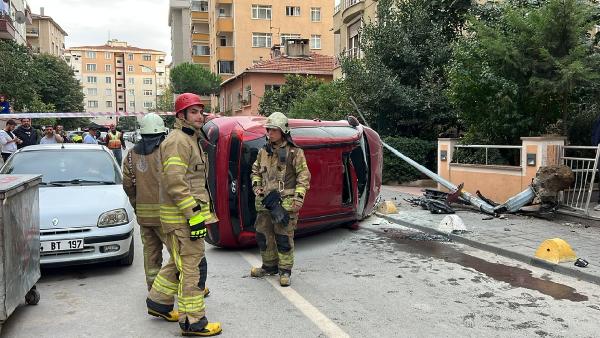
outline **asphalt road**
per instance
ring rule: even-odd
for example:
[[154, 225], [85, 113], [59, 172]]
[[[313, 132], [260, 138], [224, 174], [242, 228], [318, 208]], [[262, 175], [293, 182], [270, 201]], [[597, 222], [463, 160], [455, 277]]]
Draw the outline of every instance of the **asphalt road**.
[[[385, 337], [411, 336], [416, 337], [492, 336], [496, 337], [537, 336], [596, 337], [600, 310], [600, 287], [523, 265], [513, 261], [456, 244], [426, 240], [408, 230], [372, 218], [362, 223], [361, 230], [337, 229], [298, 240], [292, 287], [283, 289], [278, 286], [276, 277], [257, 279], [249, 277], [250, 262], [258, 260], [257, 250], [231, 251], [208, 246], [210, 297], [206, 299], [208, 319], [222, 322], [223, 337], [322, 337], [328, 336]], [[117, 267], [109, 264], [46, 270], [37, 286], [42, 297], [38, 306], [20, 306], [2, 327], [2, 337], [170, 337], [180, 335], [178, 324], [165, 322], [147, 315], [145, 309], [146, 294], [139, 233], [136, 233], [136, 258], [132, 267]], [[486, 263], [497, 263], [491, 271]]]

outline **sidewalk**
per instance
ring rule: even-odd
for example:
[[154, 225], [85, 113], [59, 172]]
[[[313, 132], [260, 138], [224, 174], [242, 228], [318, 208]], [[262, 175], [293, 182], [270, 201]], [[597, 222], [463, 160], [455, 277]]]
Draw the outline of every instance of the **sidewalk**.
[[[585, 219], [580, 223], [559, 221], [553, 222], [527, 216], [507, 215], [507, 219], [496, 218], [489, 220], [483, 220], [487, 215], [467, 210], [457, 210], [457, 215], [461, 217], [470, 232], [458, 235], [452, 234], [448, 236], [454, 241], [524, 262], [530, 264], [600, 285], [600, 228], [585, 225]], [[385, 186], [382, 190], [382, 198], [393, 201], [398, 207], [399, 213], [388, 215], [376, 214], [379, 216], [395, 223], [431, 233], [437, 233], [436, 227], [446, 215], [436, 215], [417, 207], [413, 207], [403, 199], [415, 196], [414, 188], [390, 187]], [[533, 258], [537, 248], [544, 240], [556, 237], [561, 238], [571, 245], [577, 256], [587, 260], [590, 264], [585, 268], [576, 267], [573, 262], [563, 263], [557, 265]]]

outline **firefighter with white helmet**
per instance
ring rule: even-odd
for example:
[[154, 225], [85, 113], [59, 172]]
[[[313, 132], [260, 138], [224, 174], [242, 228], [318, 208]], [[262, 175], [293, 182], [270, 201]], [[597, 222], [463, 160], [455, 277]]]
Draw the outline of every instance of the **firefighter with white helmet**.
[[155, 279], [146, 301], [149, 314], [171, 320], [176, 319], [172, 315], [174, 304], [173, 296], [177, 294], [178, 306], [178, 321], [184, 336], [212, 336], [221, 333], [220, 322], [209, 323], [205, 315], [204, 284], [206, 279], [205, 248], [204, 238], [207, 234], [207, 225], [217, 221], [208, 187], [208, 158], [199, 145], [200, 138], [206, 138], [202, 130], [205, 119], [204, 107], [199, 96], [191, 93], [185, 93], [178, 96], [175, 103], [176, 119], [174, 128], [160, 146], [162, 169], [160, 184], [160, 219], [171, 254], [169, 262], [163, 266]]
[[141, 122], [141, 131], [142, 139], [134, 148], [127, 153], [123, 167], [123, 187], [129, 198], [132, 206], [134, 206], [140, 230], [143, 245], [144, 267], [148, 289], [149, 291], [161, 267], [163, 260], [162, 256], [164, 237], [160, 221], [159, 186], [161, 167], [159, 147], [166, 135], [166, 129], [162, 118], [153, 112], [144, 116]]
[[288, 118], [280, 112], [274, 112], [267, 118], [266, 127], [268, 135], [268, 142], [258, 153], [257, 158], [252, 167], [251, 181], [256, 198], [257, 219], [255, 224], [256, 238], [262, 258], [262, 266], [251, 268], [251, 276], [256, 277], [279, 273], [280, 286], [291, 286], [291, 273], [294, 261], [294, 232], [298, 219], [298, 215], [310, 186], [311, 175], [302, 149], [296, 146], [291, 139]]

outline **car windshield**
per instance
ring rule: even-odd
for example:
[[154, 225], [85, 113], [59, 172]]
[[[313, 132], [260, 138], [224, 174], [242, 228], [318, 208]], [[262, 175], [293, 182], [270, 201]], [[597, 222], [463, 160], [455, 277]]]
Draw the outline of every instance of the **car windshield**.
[[39, 174], [43, 175], [41, 184], [58, 186], [69, 185], [119, 184], [121, 184], [121, 176], [118, 169], [110, 155], [106, 152], [101, 150], [69, 149], [58, 149], [54, 150], [46, 149], [47, 150], [25, 151], [14, 154], [2, 169], [2, 174]]

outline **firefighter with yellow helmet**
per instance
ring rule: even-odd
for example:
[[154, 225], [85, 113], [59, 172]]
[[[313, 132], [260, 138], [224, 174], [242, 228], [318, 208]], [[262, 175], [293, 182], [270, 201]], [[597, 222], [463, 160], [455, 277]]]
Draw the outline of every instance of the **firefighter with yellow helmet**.
[[177, 295], [178, 305], [178, 319], [183, 335], [190, 336], [212, 336], [221, 333], [220, 322], [209, 323], [205, 315], [204, 290], [203, 284], [206, 279], [206, 266], [202, 267], [205, 254], [205, 246], [204, 239], [207, 234], [207, 225], [217, 221], [207, 183], [208, 169], [208, 158], [199, 145], [200, 138], [205, 138], [202, 128], [205, 121], [204, 107], [198, 95], [186, 93], [178, 96], [175, 103], [176, 119], [174, 128], [160, 147], [162, 166], [160, 190], [160, 219], [171, 254], [169, 262], [163, 266], [155, 279], [147, 299], [148, 313], [175, 322], [173, 295]]
[[251, 276], [258, 277], [279, 273], [280, 286], [291, 286], [291, 273], [294, 261], [294, 233], [299, 213], [310, 185], [311, 175], [302, 149], [296, 146], [291, 139], [288, 118], [280, 112], [274, 112], [268, 117], [266, 125], [268, 140], [265, 147], [261, 148], [253, 165], [251, 177], [253, 189], [256, 196], [256, 203], [257, 217], [255, 225], [257, 242], [262, 258], [262, 266], [251, 268]]

